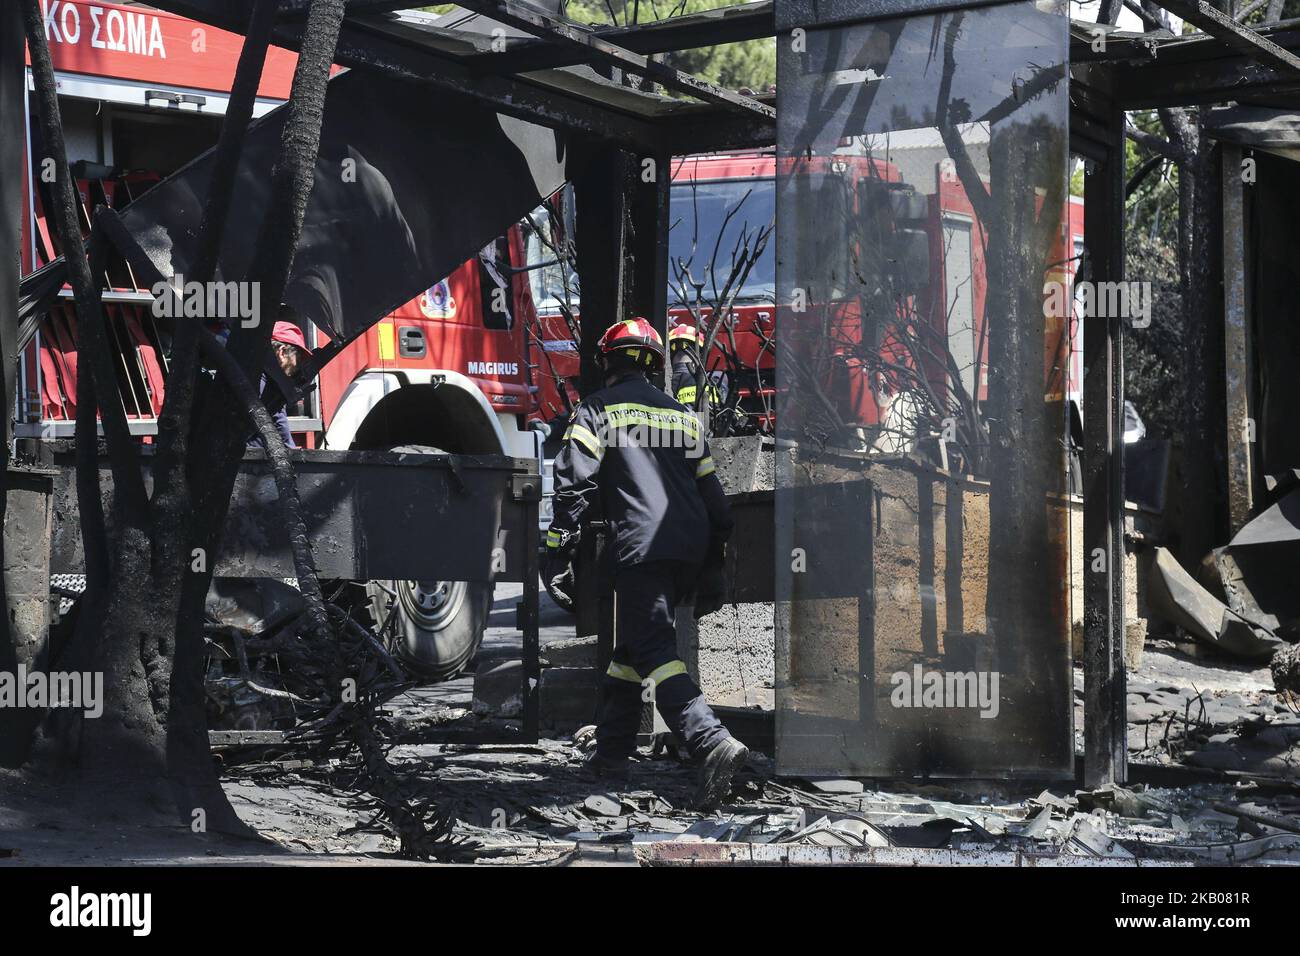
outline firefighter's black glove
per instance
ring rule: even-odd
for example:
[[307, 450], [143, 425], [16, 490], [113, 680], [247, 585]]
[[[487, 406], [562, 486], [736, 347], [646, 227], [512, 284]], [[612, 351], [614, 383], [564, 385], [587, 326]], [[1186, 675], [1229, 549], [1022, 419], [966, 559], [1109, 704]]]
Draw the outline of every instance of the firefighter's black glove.
[[548, 540], [548, 545], [542, 564], [542, 578], [547, 591], [558, 606], [569, 612], [573, 612], [576, 606], [575, 597], [575, 579], [572, 564], [572, 559], [576, 552], [578, 538], [576, 534], [568, 534], [560, 533], [559, 543], [553, 543], [554, 539]]
[[694, 615], [697, 620], [720, 609], [725, 602], [725, 578], [724, 574], [725, 542], [716, 542], [711, 544], [708, 555], [700, 569], [695, 599]]

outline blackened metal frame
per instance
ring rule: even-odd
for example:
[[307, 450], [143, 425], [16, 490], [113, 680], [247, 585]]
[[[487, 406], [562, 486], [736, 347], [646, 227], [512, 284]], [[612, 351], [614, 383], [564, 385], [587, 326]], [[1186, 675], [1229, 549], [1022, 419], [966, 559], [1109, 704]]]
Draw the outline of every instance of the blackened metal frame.
[[[405, 29], [382, 12], [392, 4], [358, 3], [351, 5], [339, 36], [335, 58], [340, 64], [426, 82], [470, 97], [504, 113], [649, 153], [664, 148], [675, 154], [764, 145], [775, 140], [775, 123], [769, 107], [753, 98], [737, 94], [685, 74], [665, 74], [662, 63], [644, 63], [648, 55], [771, 34], [772, 10], [769, 4], [751, 4], [733, 14], [714, 11], [615, 31], [558, 29], [566, 24], [535, 22], [544, 15], [523, 4], [513, 4], [521, 26], [527, 19], [536, 39], [504, 38], [504, 51], [456, 55], [437, 45], [438, 32]], [[622, 63], [626, 72], [652, 74], [655, 81], [674, 83], [707, 102], [672, 101], [591, 77], [547, 76], [528, 60], [543, 53], [565, 63]], [[250, 0], [153, 0], [158, 7], [238, 34], [246, 29]], [[296, 50], [303, 26], [299, 15], [279, 21], [272, 42]], [[470, 4], [488, 9], [487, 0]], [[718, 39], [709, 39], [714, 28], [719, 29]]]
[[[1123, 422], [1124, 392], [1122, 319], [1089, 317], [1084, 323], [1083, 454], [1084, 520], [1083, 534], [1084, 626], [1084, 775], [1086, 787], [1127, 781], [1126, 677], [1124, 659], [1124, 533]], [[1086, 165], [1084, 206], [1086, 258], [1080, 275], [1094, 282], [1122, 281], [1124, 269], [1124, 222], [1125, 172], [1124, 113], [1108, 96], [1078, 82], [1071, 89], [1072, 152], [1083, 157]]]
[[[521, 731], [498, 742], [537, 742], [539, 730], [539, 509], [542, 485], [536, 460], [492, 455], [431, 455], [376, 451], [294, 451], [290, 451], [304, 521], [311, 538], [317, 571], [322, 578], [522, 582], [523, 594], [517, 609], [517, 626], [522, 636], [521, 698], [524, 703]], [[273, 477], [263, 451], [248, 452], [235, 482], [228, 523], [214, 568], [216, 577], [294, 578], [296, 574]], [[50, 562], [52, 574], [84, 574], [72, 448], [66, 443], [52, 443], [53, 463], [61, 469], [53, 491], [54, 518]], [[100, 484], [108, 505], [111, 501], [112, 479], [105, 460], [101, 465]], [[153, 448], [142, 448], [147, 488]], [[454, 549], [430, 546], [438, 541], [454, 542]]]

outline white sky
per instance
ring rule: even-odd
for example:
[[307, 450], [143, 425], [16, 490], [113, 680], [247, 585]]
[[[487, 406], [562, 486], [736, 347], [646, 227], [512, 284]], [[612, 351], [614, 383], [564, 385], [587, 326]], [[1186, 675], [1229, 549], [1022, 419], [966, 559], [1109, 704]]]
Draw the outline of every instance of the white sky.
[[[1070, 0], [1071, 18], [1078, 19], [1096, 21], [1100, 0]], [[1122, 29], [1133, 31], [1143, 31], [1145, 27], [1143, 22], [1136, 14], [1122, 7], [1117, 26]], [[1181, 29], [1181, 19], [1171, 15], [1172, 32], [1178, 34]]]

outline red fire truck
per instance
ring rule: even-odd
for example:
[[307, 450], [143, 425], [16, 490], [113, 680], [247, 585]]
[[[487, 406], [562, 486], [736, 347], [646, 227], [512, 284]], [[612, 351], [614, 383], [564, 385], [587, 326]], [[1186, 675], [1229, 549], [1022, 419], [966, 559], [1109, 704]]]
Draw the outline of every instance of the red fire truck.
[[[987, 337], [984, 321], [986, 287], [983, 236], [971, 206], [935, 132], [895, 133], [887, 161], [867, 158], [849, 146], [831, 161], [844, 181], [871, 181], [891, 195], [890, 229], [905, 231], [913, 242], [899, 243], [908, 258], [908, 307], [937, 334], [961, 372], [963, 390], [978, 402], [987, 397]], [[685, 157], [675, 161], [671, 194], [670, 277], [681, 276], [685, 266], [697, 282], [711, 266], [724, 278], [738, 237], [775, 221], [777, 158], [769, 150]], [[776, 244], [769, 243], [746, 277], [706, 364], [711, 373], [727, 376], [745, 418], [737, 430], [771, 433], [776, 360]], [[542, 406], [558, 410], [561, 404], [551, 383], [561, 380], [575, 397], [579, 360], [570, 330], [571, 314], [580, 305], [576, 279], [559, 262], [530, 273], [543, 343], [549, 352], [542, 389]], [[844, 421], [877, 426], [889, 413], [889, 384], [874, 379], [851, 354], [853, 341], [862, 335], [855, 304], [844, 303], [836, 327], [849, 367], [860, 372], [845, 390]], [[1047, 315], [1048, 350], [1045, 356], [1047, 398], [1079, 400], [1082, 380], [1081, 325], [1075, 315]], [[1072, 196], [1046, 281], [1071, 287], [1083, 244], [1083, 202]], [[681, 300], [676, 281], [669, 280], [671, 322], [695, 322]], [[925, 370], [941, 393], [950, 369], [936, 365]], [[563, 193], [550, 221], [566, 222]], [[530, 261], [537, 262], [547, 245], [534, 242], [543, 251], [530, 247]], [[709, 320], [712, 309], [694, 302], [697, 315]]]
[[[517, 228], [385, 319], [328, 364], [311, 392], [290, 414], [290, 428], [300, 446], [369, 449], [413, 446], [450, 452], [541, 457], [543, 433], [529, 423], [542, 417], [529, 337], [536, 323], [526, 271], [515, 271], [524, 262], [523, 234]], [[70, 163], [78, 182], [85, 229], [96, 205], [121, 207], [216, 143], [243, 38], [148, 7], [70, 0], [43, 0], [45, 27], [58, 82]], [[398, 613], [409, 659], [430, 677], [447, 677], [464, 667], [479, 642], [491, 602], [491, 585], [460, 582], [411, 581], [370, 583], [377, 614]], [[120, 391], [133, 433], [151, 442], [163, 400], [171, 334], [168, 320], [152, 313], [152, 295], [123, 263], [107, 268], [103, 301], [117, 361]], [[60, 301], [43, 319], [19, 367], [16, 436], [21, 439], [68, 438], [74, 432], [77, 362], [71, 290], [66, 288]], [[52, 194], [43, 174], [39, 128], [29, 101], [27, 207], [22, 266], [28, 274], [62, 254], [45, 216]], [[261, 116], [287, 99], [296, 56], [274, 48], [268, 57], [254, 115]], [[307, 329], [309, 345], [321, 344], [314, 329]]]

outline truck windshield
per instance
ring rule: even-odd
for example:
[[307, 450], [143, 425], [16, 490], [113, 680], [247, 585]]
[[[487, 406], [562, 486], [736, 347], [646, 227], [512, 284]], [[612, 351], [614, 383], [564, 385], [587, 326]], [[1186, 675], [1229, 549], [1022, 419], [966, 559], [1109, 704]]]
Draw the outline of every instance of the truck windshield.
[[542, 204], [521, 224], [531, 293], [536, 309], [545, 314], [560, 312], [565, 308], [575, 312], [579, 309], [580, 295], [579, 277], [572, 262], [573, 252], [557, 222], [550, 206]]
[[[775, 215], [775, 180], [768, 178], [715, 181], [690, 180], [673, 184], [671, 197], [669, 282], [674, 291], [683, 277], [688, 285], [704, 282], [708, 294], [715, 284], [721, 290], [747, 243], [752, 243], [755, 233], [772, 223]], [[739, 293], [738, 300], [775, 301], [775, 252], [773, 243], [769, 242], [750, 272]], [[675, 302], [676, 294], [670, 290], [670, 303]]]

